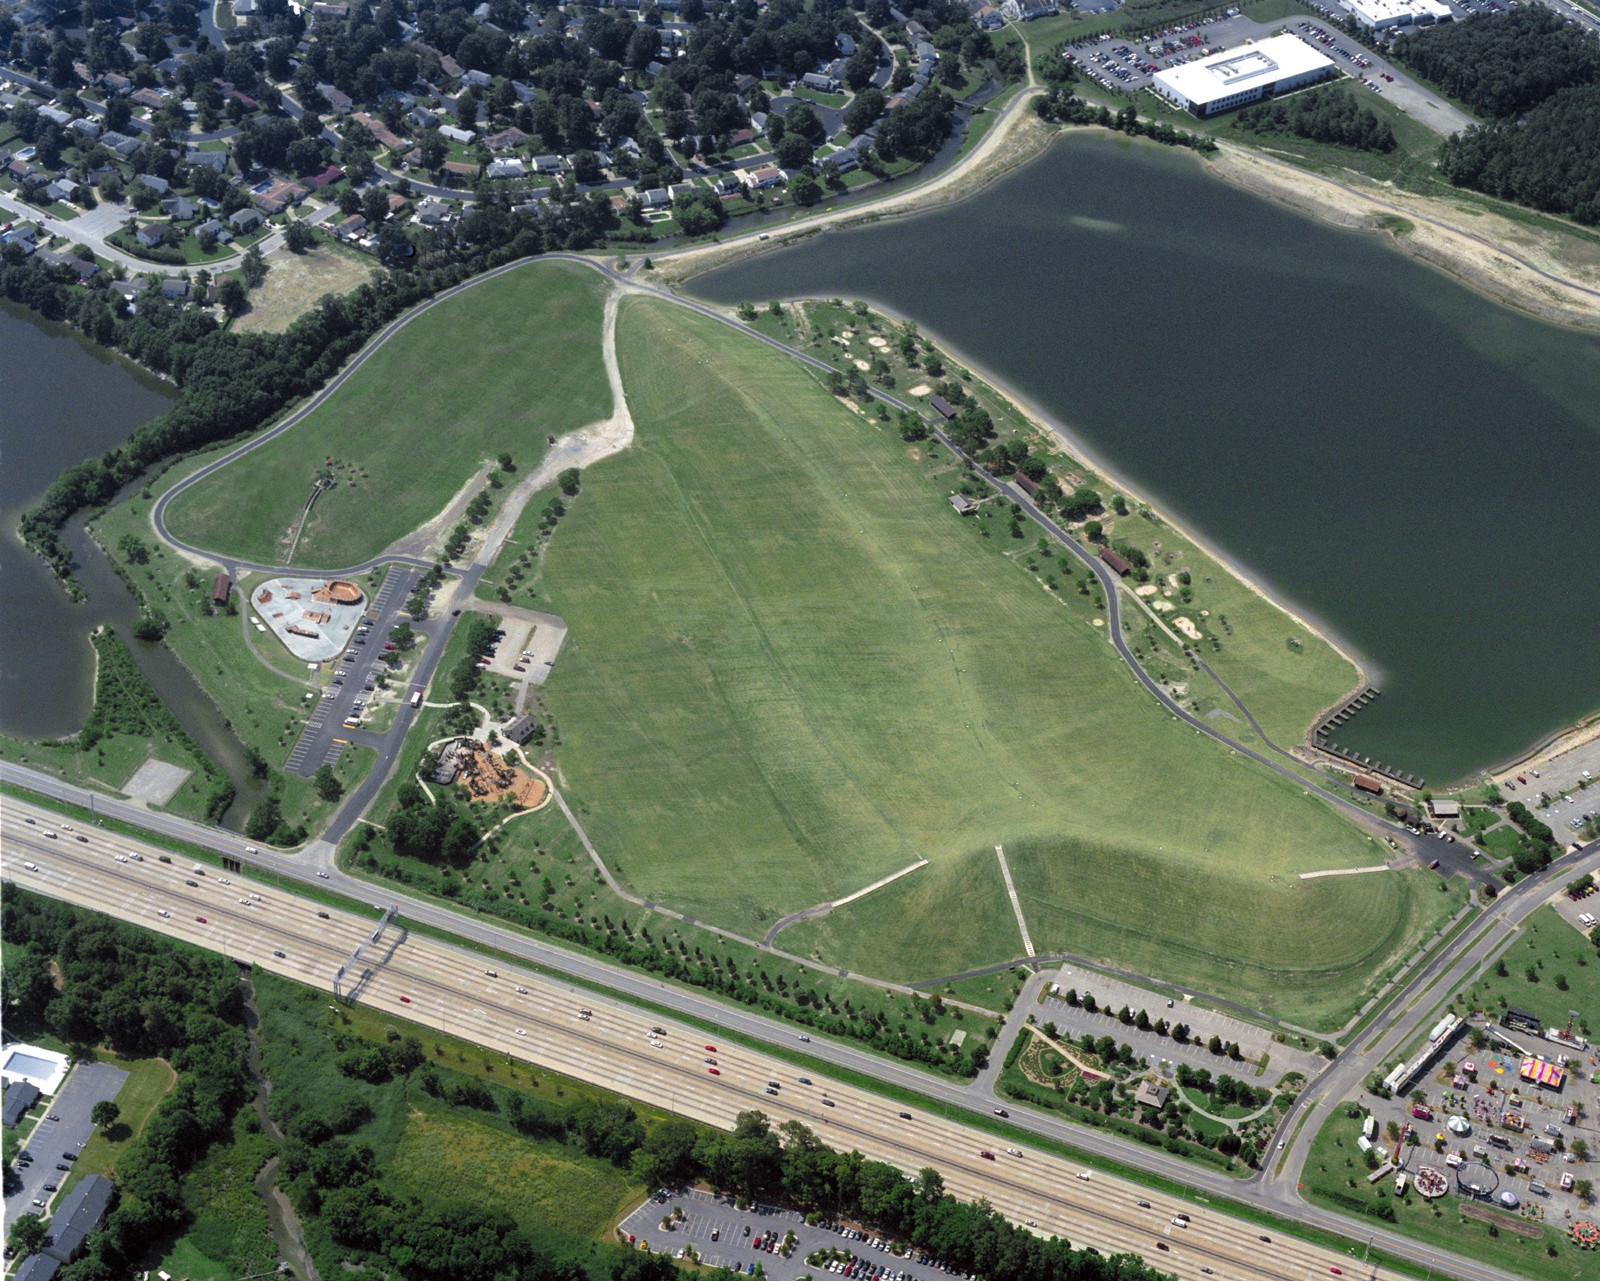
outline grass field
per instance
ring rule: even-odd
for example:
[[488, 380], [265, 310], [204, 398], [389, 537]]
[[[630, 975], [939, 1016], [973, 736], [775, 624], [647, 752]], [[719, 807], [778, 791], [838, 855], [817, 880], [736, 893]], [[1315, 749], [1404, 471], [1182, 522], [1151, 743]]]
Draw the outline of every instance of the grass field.
[[[908, 364], [899, 342], [904, 328], [889, 319], [838, 302], [817, 300], [780, 311], [760, 310], [755, 323], [762, 331], [849, 371], [861, 355], [885, 362], [891, 386], [904, 398], [923, 404], [927, 398], [910, 396], [910, 389], [936, 381], [927, 372], [934, 359], [962, 377], [969, 394], [989, 411], [1000, 439], [1020, 439], [1049, 462], [1053, 472], [1097, 489], [1109, 502], [1099, 517], [1109, 539], [1131, 542], [1147, 554], [1162, 593], [1152, 599], [1193, 622], [1203, 634], [1202, 651], [1209, 665], [1238, 693], [1274, 741], [1287, 746], [1301, 740], [1317, 712], [1348, 693], [1358, 680], [1357, 668], [1329, 644], [1242, 581], [1157, 512], [1130, 504], [1128, 516], [1118, 516], [1109, 503], [1120, 487], [1097, 474], [1029, 420], [1010, 400], [963, 369], [958, 361], [919, 337], [918, 364]], [[1196, 714], [1219, 717], [1221, 726], [1237, 738], [1254, 737], [1221, 690], [1209, 681], [1185, 671], [1186, 695]], [[1183, 670], [1175, 645], [1159, 635], [1142, 611], [1129, 607], [1124, 613], [1134, 645], [1148, 653], [1158, 646]], [[1013, 558], [1033, 565], [1044, 582], [1066, 562], [1033, 556], [1031, 550]], [[1190, 574], [1189, 584], [1171, 584], [1171, 575]], [[872, 345], [873, 338], [885, 339], [887, 346]]]
[[323, 242], [304, 253], [296, 254], [286, 249], [271, 254], [267, 259], [269, 272], [263, 284], [249, 293], [250, 309], [233, 322], [233, 329], [244, 332], [252, 331], [279, 332], [286, 330], [297, 317], [315, 306], [318, 299], [328, 294], [346, 294], [381, 274], [377, 259], [331, 242]]
[[176, 1074], [166, 1062], [159, 1059], [124, 1060], [103, 1051], [98, 1058], [113, 1063], [130, 1073], [115, 1098], [121, 1114], [118, 1124], [108, 1129], [98, 1126], [82, 1151], [73, 1171], [73, 1179], [92, 1174], [109, 1174], [115, 1171], [118, 1158], [130, 1143], [140, 1135], [151, 1113], [176, 1082]]
[[[1296, 881], [1296, 871], [1377, 862], [1375, 846], [1344, 821], [1172, 722], [1113, 660], [1094, 626], [1095, 603], [1013, 571], [1003, 528], [959, 519], [890, 428], [841, 405], [804, 368], [709, 321], [648, 301], [629, 301], [619, 327], [619, 353], [639, 436], [633, 449], [594, 468], [540, 563], [538, 592], [573, 630], [545, 699], [562, 726], [560, 762], [569, 795], [587, 803], [586, 826], [619, 875], [644, 892], [708, 920], [755, 932], [784, 913], [853, 892], [925, 855], [930, 866], [794, 935], [833, 962], [908, 980], [1021, 951], [1015, 924], [991, 868], [995, 843], [1006, 845], [1038, 947], [1093, 953], [1313, 1018], [1349, 1002], [1430, 914], [1403, 876]], [[1284, 991], [1275, 957], [1295, 956], [1297, 975], [1328, 975], [1325, 992]], [[1366, 919], [1358, 932], [1328, 922]]]
[[1375, 1187], [1366, 1183], [1367, 1168], [1356, 1144], [1362, 1121], [1347, 1116], [1341, 1107], [1325, 1125], [1315, 1139], [1302, 1176], [1302, 1186], [1308, 1201], [1350, 1216], [1351, 1235], [1365, 1235], [1361, 1225], [1381, 1226], [1379, 1220], [1351, 1212], [1362, 1206], [1392, 1206], [1397, 1219], [1393, 1227], [1418, 1240], [1445, 1248], [1525, 1281], [1573, 1281], [1594, 1276], [1593, 1256], [1575, 1248], [1553, 1228], [1547, 1228], [1541, 1238], [1527, 1238], [1509, 1231], [1499, 1232], [1482, 1222], [1467, 1219], [1458, 1212], [1458, 1198], [1449, 1194], [1429, 1204], [1413, 1191], [1402, 1197], [1393, 1196], [1393, 1178], [1382, 1179]]
[[544, 456], [547, 436], [561, 434], [610, 412], [600, 346], [603, 283], [593, 271], [565, 263], [538, 263], [483, 282], [429, 310], [394, 336], [309, 419], [183, 494], [167, 514], [173, 533], [187, 542], [265, 564], [279, 561], [288, 529], [298, 520], [325, 458], [333, 458], [342, 482], [319, 499], [296, 550], [295, 564], [335, 567], [360, 563], [437, 516], [485, 461], [506, 450], [524, 470]]
[[1509, 1004], [1535, 1013], [1550, 1027], [1565, 1027], [1569, 1010], [1578, 1009], [1582, 1021], [1579, 1030], [1587, 1037], [1600, 1027], [1600, 957], [1591, 943], [1552, 907], [1544, 907], [1528, 917], [1514, 942], [1502, 953], [1497, 965], [1487, 967], [1459, 998], [1469, 1010], [1488, 1010], [1493, 1018]]

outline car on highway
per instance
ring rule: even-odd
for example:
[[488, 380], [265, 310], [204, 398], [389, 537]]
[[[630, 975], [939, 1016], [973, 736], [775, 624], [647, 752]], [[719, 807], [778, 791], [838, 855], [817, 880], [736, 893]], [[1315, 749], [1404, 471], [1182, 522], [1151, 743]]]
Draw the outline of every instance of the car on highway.
[[812, 1038], [806, 1034], [799, 1034], [798, 1039], [802, 1042], [809, 1042]]
[[526, 1036], [526, 1030], [518, 1026], [515, 1030], [516, 1034], [520, 1036]]
[[704, 1047], [705, 1051], [713, 1054], [717, 1052], [716, 1046], [707, 1043]]
[[198, 882], [193, 879], [186, 878], [185, 882], [186, 886], [193, 887], [198, 887]]
[[804, 1085], [811, 1085], [812, 1083], [811, 1079], [807, 1077], [802, 1076], [797, 1078], [797, 1083]]
[[768, 1086], [765, 1091], [766, 1095], [777, 1096], [779, 1092], [775, 1087]]
[[708, 1067], [708, 1074], [715, 1076], [721, 1076], [720, 1070], [717, 1066]]
[[286, 954], [281, 950], [275, 948], [272, 952], [273, 956], [280, 959], [286, 959]]
[[995, 1154], [991, 1151], [983, 1150], [979, 1153], [980, 1158], [992, 1161], [996, 1160]]
[[325, 911], [318, 911], [316, 914], [319, 919], [330, 919], [329, 913]]
[[158, 915], [162, 918], [170, 918], [170, 912], [165, 909], [158, 909]]
[[1142, 1199], [1137, 1201], [1137, 1206], [1141, 1208], [1151, 1208], [1151, 1202]]
[[194, 918], [197, 923], [203, 924], [207, 924], [207, 918], [198, 915]]
[[321, 879], [329, 879], [329, 873], [326, 871], [318, 871], [317, 876]]
[[1003, 1108], [997, 1107], [993, 1109], [994, 1115], [1004, 1118], [1009, 1117], [1009, 1112]]
[[822, 1101], [823, 1106], [826, 1106], [832, 1108], [836, 1106], [835, 1102], [833, 1100], [824, 1098]]
[[1007, 1149], [1008, 1154], [1014, 1157], [1022, 1157], [1023, 1155], [1022, 1151], [1013, 1147]]
[[898, 1113], [898, 1118], [906, 1120], [911, 1120], [912, 1118], [911, 1113], [902, 1111]]
[[1156, 1248], [1161, 1251], [1168, 1251], [1170, 1248], [1167, 1243], [1159, 1241], [1156, 1244]]
[[1190, 1220], [1188, 1214], [1179, 1214], [1171, 1219], [1172, 1225], [1182, 1228], [1188, 1228]]
[[408, 1004], [412, 1003], [410, 996], [400, 995], [399, 1000], [403, 1003]]
[[518, 985], [514, 990], [519, 994], [527, 994], [528, 990], [526, 987]]

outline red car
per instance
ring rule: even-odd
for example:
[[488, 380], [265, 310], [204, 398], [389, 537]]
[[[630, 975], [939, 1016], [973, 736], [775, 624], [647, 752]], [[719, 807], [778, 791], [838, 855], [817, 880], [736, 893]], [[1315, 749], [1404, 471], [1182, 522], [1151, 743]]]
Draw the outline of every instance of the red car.
[[705, 1051], [713, 1054], [717, 1052], [717, 1049], [714, 1045], [708, 1044], [704, 1046]]
[[203, 924], [207, 924], [207, 918], [200, 916], [196, 916], [195, 919], [198, 923]]
[[412, 1003], [410, 996], [401, 995], [399, 998], [402, 1003], [408, 1004]]
[[715, 1076], [721, 1076], [720, 1069], [716, 1067], [711, 1067], [707, 1069], [709, 1074]]
[[996, 1159], [995, 1155], [989, 1151], [980, 1151], [980, 1157], [994, 1162]]
[[1342, 1270], [1337, 1267], [1330, 1267], [1330, 1272], [1334, 1275], [1342, 1275]]

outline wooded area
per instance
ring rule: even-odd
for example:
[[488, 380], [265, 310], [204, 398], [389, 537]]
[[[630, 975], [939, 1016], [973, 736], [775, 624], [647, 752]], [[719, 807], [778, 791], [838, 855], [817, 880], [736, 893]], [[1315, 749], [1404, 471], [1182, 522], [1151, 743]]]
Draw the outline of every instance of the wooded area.
[[1329, 142], [1377, 153], [1387, 153], [1395, 150], [1396, 142], [1391, 126], [1340, 89], [1324, 88], [1245, 108], [1235, 116], [1235, 127], [1248, 132], [1278, 132], [1322, 142]]
[[1527, 5], [1499, 15], [1486, 15], [1421, 30], [1396, 42], [1397, 56], [1407, 67], [1490, 120], [1445, 140], [1440, 150], [1440, 170], [1452, 183], [1591, 224], [1600, 223], [1600, 44], [1541, 5]]

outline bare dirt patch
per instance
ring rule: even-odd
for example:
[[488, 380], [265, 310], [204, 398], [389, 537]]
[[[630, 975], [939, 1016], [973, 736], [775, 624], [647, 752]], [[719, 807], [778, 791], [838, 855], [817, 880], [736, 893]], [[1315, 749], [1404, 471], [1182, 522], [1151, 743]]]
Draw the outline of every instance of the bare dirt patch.
[[153, 805], [163, 805], [173, 797], [193, 771], [153, 759], [144, 762], [128, 780], [122, 790], [131, 797]]
[[250, 293], [251, 310], [233, 322], [237, 331], [282, 332], [326, 294], [344, 295], [379, 275], [376, 263], [364, 255], [340, 247], [321, 246], [299, 255], [282, 248], [265, 256], [270, 270], [264, 283]]

